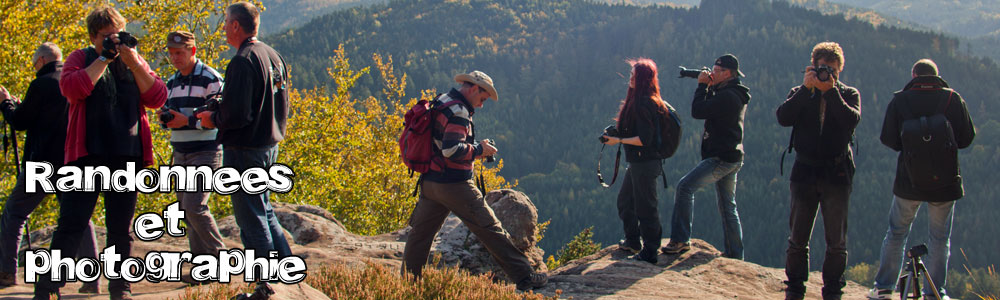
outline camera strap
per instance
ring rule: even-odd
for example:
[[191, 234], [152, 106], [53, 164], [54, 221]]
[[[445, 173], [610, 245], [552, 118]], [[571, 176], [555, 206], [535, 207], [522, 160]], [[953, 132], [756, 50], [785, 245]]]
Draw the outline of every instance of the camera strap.
[[600, 166], [601, 164], [601, 160], [603, 157], [603, 152], [607, 144], [602, 144], [597, 163], [597, 176], [600, 183], [604, 188], [608, 188], [615, 183], [618, 175], [620, 159], [621, 157], [621, 144], [619, 143], [615, 160], [615, 165], [612, 180], [610, 184], [606, 183], [604, 181]]

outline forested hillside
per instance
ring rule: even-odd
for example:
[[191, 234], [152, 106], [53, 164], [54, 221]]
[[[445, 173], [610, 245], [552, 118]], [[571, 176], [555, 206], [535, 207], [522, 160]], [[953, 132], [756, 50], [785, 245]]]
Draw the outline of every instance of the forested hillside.
[[[340, 11], [314, 19], [300, 28], [263, 38], [280, 50], [292, 66], [295, 87], [332, 86], [326, 70], [334, 50], [342, 43], [353, 61], [370, 66], [372, 52], [392, 56], [400, 64], [396, 69], [409, 75], [408, 94], [435, 87], [440, 93], [453, 86], [452, 75], [474, 69], [483, 70], [494, 78], [501, 99], [476, 112], [477, 138], [496, 138], [505, 178], [519, 180], [518, 188], [529, 194], [539, 209], [539, 220], [552, 219], [541, 245], [551, 254], [583, 229], [594, 225], [595, 239], [608, 246], [622, 237], [615, 207], [618, 186], [602, 190], [594, 177], [598, 150], [597, 134], [611, 121], [625, 92], [629, 57], [650, 57], [660, 65], [663, 96], [684, 114], [684, 140], [676, 156], [664, 163], [670, 188], [660, 190], [660, 211], [664, 229], [668, 231], [676, 181], [700, 160], [698, 151], [703, 122], [691, 119], [689, 115], [695, 80], [676, 78], [676, 66], [698, 67], [711, 64], [722, 53], [738, 55], [753, 97], [747, 108], [745, 138], [746, 160], [738, 179], [737, 200], [743, 223], [747, 260], [770, 266], [782, 266], [787, 237], [788, 179], [777, 174], [780, 152], [786, 146], [790, 129], [778, 126], [773, 113], [791, 87], [799, 84], [813, 44], [827, 40], [840, 42], [846, 53], [846, 68], [840, 79], [862, 91], [862, 121], [857, 130], [857, 172], [850, 210], [849, 241], [850, 263], [875, 263], [886, 227], [897, 155], [877, 141], [885, 109], [894, 92], [909, 80], [909, 68], [915, 60], [929, 56], [937, 62], [945, 79], [965, 97], [979, 132], [973, 146], [960, 152], [967, 195], [957, 204], [952, 243], [952, 266], [958, 268], [965, 262], [958, 250], [963, 248], [975, 268], [1000, 261], [1000, 226], [996, 221], [1000, 189], [992, 175], [1000, 162], [1000, 123], [991, 111], [998, 104], [994, 84], [985, 82], [1000, 72], [1000, 67], [990, 60], [965, 57], [957, 40], [944, 35], [883, 26], [807, 10], [782, 1], [748, 0], [705, 0], [696, 8], [638, 7], [577, 0], [410, 0]], [[721, 230], [713, 189], [696, 193], [694, 236], [721, 246]], [[358, 97], [373, 94], [382, 98], [377, 77], [365, 76], [351, 92]], [[910, 241], [926, 241], [926, 224], [921, 213]], [[824, 248], [821, 233], [813, 241], [813, 258], [821, 258]], [[606, 179], [613, 163], [606, 152], [604, 163]]]

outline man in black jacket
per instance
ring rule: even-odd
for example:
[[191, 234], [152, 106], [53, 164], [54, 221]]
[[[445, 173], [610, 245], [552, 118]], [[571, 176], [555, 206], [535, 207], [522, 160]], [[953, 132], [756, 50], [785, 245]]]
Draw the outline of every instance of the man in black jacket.
[[[67, 101], [59, 91], [59, 80], [62, 69], [61, 50], [55, 43], [47, 42], [37, 48], [32, 58], [33, 66], [36, 71], [36, 77], [29, 85], [23, 102], [15, 101], [5, 88], [0, 85], [0, 106], [4, 119], [16, 130], [26, 130], [26, 136], [23, 151], [22, 161], [45, 162], [57, 168], [63, 165], [64, 146], [67, 123]], [[22, 231], [31, 213], [48, 194], [42, 192], [26, 193], [26, 179], [24, 169], [18, 176], [16, 185], [3, 207], [3, 212], [0, 218], [0, 287], [16, 284], [18, 249], [21, 241]], [[80, 243], [79, 257], [96, 258], [97, 253], [95, 236], [92, 222], [88, 222]], [[79, 292], [86, 293], [98, 293], [99, 281], [93, 281], [83, 285]], [[57, 198], [62, 198], [62, 194], [57, 192]]]
[[[240, 2], [229, 6], [226, 10], [224, 27], [228, 44], [239, 49], [227, 66], [221, 104], [216, 112], [202, 112], [198, 114], [204, 128], [218, 128], [217, 140], [223, 145], [223, 167], [232, 167], [242, 172], [252, 167], [268, 168], [276, 162], [279, 144], [285, 134], [288, 106], [288, 95], [285, 85], [288, 77], [286, 65], [280, 55], [273, 49], [256, 38], [259, 21], [259, 10], [249, 2]], [[233, 213], [241, 230], [240, 235], [246, 249], [254, 249], [258, 257], [267, 257], [269, 251], [276, 251], [279, 257], [291, 256], [291, 251], [280, 224], [273, 211], [267, 191], [259, 194], [250, 194], [238, 189], [232, 196]]]
[[[882, 246], [880, 264], [875, 280], [875, 286], [869, 296], [870, 299], [890, 299], [900, 273], [903, 248], [912, 223], [921, 204], [926, 202], [929, 221], [929, 244], [925, 267], [943, 300], [947, 298], [944, 288], [946, 282], [947, 268], [950, 251], [950, 239], [954, 205], [964, 194], [961, 177], [957, 176], [944, 183], [942, 187], [930, 188], [914, 184], [907, 169], [901, 135], [904, 122], [908, 113], [914, 116], [927, 116], [942, 112], [950, 124], [957, 148], [966, 148], [973, 142], [976, 132], [964, 100], [939, 76], [936, 64], [931, 59], [921, 59], [914, 64], [911, 74], [912, 80], [900, 91], [896, 93], [887, 108], [881, 135], [881, 143], [900, 153], [897, 162], [897, 170], [893, 191], [894, 197], [889, 215], [889, 226]], [[929, 296], [934, 293], [928, 285], [924, 285], [922, 293]]]
[[661, 250], [668, 254], [677, 254], [689, 250], [693, 213], [694, 192], [713, 182], [716, 186], [718, 207], [722, 215], [725, 246], [723, 256], [742, 260], [744, 256], [741, 226], [735, 200], [735, 190], [738, 172], [743, 164], [743, 122], [747, 104], [750, 99], [749, 89], [740, 82], [739, 77], [743, 77], [737, 58], [731, 54], [726, 54], [717, 59], [711, 72], [704, 71], [700, 74], [692, 105], [692, 117], [705, 120], [701, 149], [702, 161], [682, 178], [677, 186], [671, 229], [670, 242]]
[[808, 246], [818, 208], [822, 212], [827, 248], [822, 269], [824, 285], [822, 295], [825, 300], [841, 299], [842, 289], [846, 283], [843, 276], [847, 262], [847, 214], [854, 170], [853, 155], [849, 146], [855, 129], [860, 120], [860, 96], [857, 90], [840, 82], [839, 77], [845, 62], [842, 49], [839, 44], [832, 42], [821, 42], [813, 48], [811, 59], [812, 65], [806, 67], [802, 85], [792, 88], [786, 100], [779, 107], [776, 113], [779, 125], [792, 128], [792, 146], [797, 153], [790, 180], [791, 203], [789, 244], [786, 253], [786, 300], [804, 298], [809, 269]]

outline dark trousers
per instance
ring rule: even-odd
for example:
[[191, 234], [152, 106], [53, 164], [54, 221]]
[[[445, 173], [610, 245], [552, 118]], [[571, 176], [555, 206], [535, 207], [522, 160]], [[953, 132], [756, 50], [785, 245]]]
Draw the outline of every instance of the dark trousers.
[[420, 197], [409, 221], [411, 229], [408, 235], [403, 254], [403, 272], [410, 272], [417, 276], [421, 275], [423, 266], [426, 264], [429, 252], [436, 234], [449, 214], [454, 213], [482, 243], [511, 280], [518, 282], [529, 276], [534, 271], [525, 254], [512, 243], [508, 235], [472, 180], [454, 183], [439, 183], [422, 180]]
[[642, 239], [643, 247], [642, 251], [644, 255], [656, 255], [661, 243], [662, 231], [658, 209], [658, 201], [656, 193], [657, 185], [657, 178], [661, 173], [660, 159], [640, 162], [630, 163], [624, 175], [621, 189], [618, 195], [617, 204], [619, 216], [622, 221], [626, 240], [631, 241]]
[[822, 213], [827, 247], [822, 270], [824, 285], [822, 292], [824, 296], [842, 295], [841, 290], [846, 283], [843, 275], [847, 264], [847, 222], [849, 198], [852, 189], [851, 185], [832, 184], [821, 180], [811, 184], [807, 184], [792, 182], [790, 186], [791, 194], [790, 231], [789, 244], [786, 254], [786, 269], [788, 292], [804, 294], [805, 290], [804, 282], [808, 280], [809, 264], [809, 243], [818, 209]]
[[[22, 232], [28, 220], [28, 216], [38, 207], [48, 194], [41, 192], [41, 186], [35, 187], [39, 192], [33, 193], [27, 193], [26, 174], [22, 170], [17, 179], [17, 183], [4, 204], [2, 215], [0, 215], [0, 272], [16, 273], [19, 250], [22, 240]], [[92, 222], [88, 222], [83, 231], [83, 235], [77, 257], [82, 258], [97, 258], [98, 249]], [[57, 200], [62, 198], [62, 193], [56, 193]], [[55, 182], [57, 178], [51, 178], [50, 182]], [[92, 284], [97, 284], [100, 278]]]
[[[256, 257], [267, 257], [269, 251], [277, 251], [279, 257], [286, 257], [292, 255], [290, 248], [283, 230], [270, 202], [270, 191], [257, 194], [249, 194], [240, 189], [231, 195], [231, 200], [234, 217], [240, 229], [240, 236], [245, 249], [254, 249]], [[279, 150], [279, 146], [275, 145], [261, 148], [253, 148], [224, 146], [223, 157], [223, 166], [234, 168], [241, 172], [254, 167], [267, 168], [276, 162]]]
[[[61, 257], [75, 257], [79, 249], [80, 241], [86, 233], [87, 225], [91, 218], [100, 195], [104, 196], [105, 223], [107, 231], [106, 242], [107, 247], [115, 246], [115, 253], [123, 259], [128, 258], [131, 254], [133, 240], [131, 234], [131, 224], [135, 211], [137, 192], [70, 192], [64, 194], [60, 202], [59, 216], [57, 222], [57, 227], [52, 237], [51, 250], [62, 250]], [[124, 169], [128, 161], [139, 161], [139, 158], [124, 158], [120, 157], [108, 158], [92, 156], [87, 156], [69, 164], [76, 166], [106, 166], [113, 172], [120, 169]], [[43, 274], [35, 286], [36, 292], [48, 292], [55, 291], [64, 286], [66, 282], [50, 282], [50, 274]], [[108, 291], [112, 293], [124, 291], [130, 291], [130, 283], [122, 279], [109, 280]], [[116, 272], [120, 272], [122, 262], [118, 261], [113, 267]], [[138, 168], [142, 163], [136, 163]]]

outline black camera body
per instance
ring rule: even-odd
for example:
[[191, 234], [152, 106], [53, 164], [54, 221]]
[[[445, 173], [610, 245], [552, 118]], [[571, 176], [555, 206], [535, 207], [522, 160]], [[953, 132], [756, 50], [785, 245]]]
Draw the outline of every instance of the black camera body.
[[709, 71], [711, 70], [706, 67], [702, 67], [701, 69], [689, 69], [685, 67], [681, 66], [679, 66], [680, 69], [678, 78], [686, 78], [684, 77], [697, 79], [702, 71]]
[[[491, 156], [486, 156], [484, 157], [486, 162], [489, 163], [495, 162], [495, 155], [489, 155]], [[489, 145], [494, 146], [495, 146], [495, 143], [493, 139], [488, 139], [487, 141]]]
[[907, 257], [912, 258], [918, 258], [928, 253], [928, 249], [925, 244], [922, 244], [915, 246], [910, 249], [906, 252]]
[[119, 43], [116, 44], [110, 37], [105, 38], [102, 43], [104, 50], [102, 53], [103, 56], [110, 58], [116, 54], [115, 50], [117, 45], [124, 45], [131, 48], [135, 48], [138, 44], [138, 40], [131, 34], [124, 31], [118, 32]]
[[835, 72], [835, 69], [831, 67], [824, 64], [820, 64], [814, 67], [813, 71], [814, 70], [817, 80], [825, 82], [830, 80], [832, 76]]
[[106, 49], [113, 49], [119, 44], [123, 45], [131, 48], [135, 48], [138, 44], [138, 40], [131, 34], [128, 32], [122, 31], [118, 33], [119, 43], [117, 44], [113, 42], [113, 41], [110, 37], [106, 38], [103, 42], [103, 47]]
[[193, 112], [193, 116], [198, 117], [196, 116], [202, 112], [209, 111], [217, 111], [222, 100], [221, 93], [216, 93], [208, 96], [206, 100], [204, 105], [194, 108]]
[[604, 143], [608, 141], [608, 137], [616, 137], [620, 134], [619, 133], [615, 125], [609, 125], [604, 129], [604, 133], [599, 137], [599, 141], [603, 143]]
[[163, 106], [159, 112], [158, 113], [158, 117], [161, 123], [165, 124], [172, 121], [174, 118], [175, 120], [175, 115], [170, 112], [171, 108], [167, 106]]

